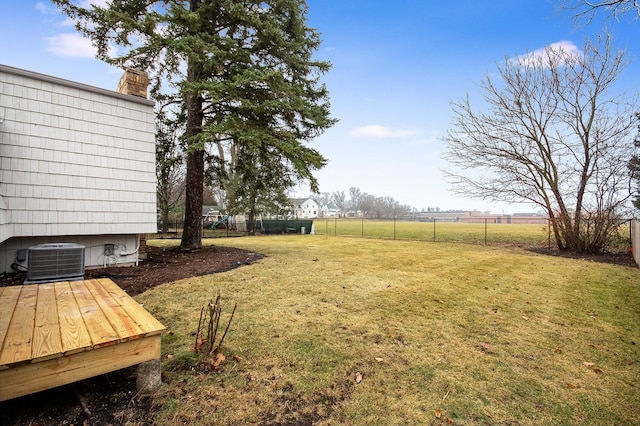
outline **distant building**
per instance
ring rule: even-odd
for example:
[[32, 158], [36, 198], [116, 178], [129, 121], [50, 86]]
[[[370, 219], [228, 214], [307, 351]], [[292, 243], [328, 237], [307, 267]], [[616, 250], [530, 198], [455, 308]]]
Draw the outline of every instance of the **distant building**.
[[291, 198], [290, 200], [291, 210], [294, 217], [299, 219], [302, 218], [318, 218], [320, 211], [320, 206], [316, 201], [311, 198]]
[[328, 204], [328, 205], [321, 206], [321, 216], [324, 217], [339, 217], [341, 213], [340, 209], [336, 206], [332, 204]]
[[484, 223], [509, 224], [548, 224], [548, 218], [545, 214], [536, 213], [493, 214], [489, 212], [472, 211], [454, 210], [456, 211], [418, 212], [413, 214], [414, 218], [423, 221], [453, 222], [466, 223]]

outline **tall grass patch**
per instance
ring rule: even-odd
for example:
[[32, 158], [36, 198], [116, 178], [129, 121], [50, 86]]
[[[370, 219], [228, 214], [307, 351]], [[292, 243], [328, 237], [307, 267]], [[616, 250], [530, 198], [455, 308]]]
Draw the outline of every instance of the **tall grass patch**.
[[[640, 356], [637, 345], [640, 334], [639, 270], [584, 260], [548, 257], [519, 249], [403, 241], [338, 238], [306, 235], [225, 239], [225, 244], [266, 254], [264, 260], [229, 272], [168, 283], [136, 297], [170, 329], [163, 339], [164, 392], [157, 396], [157, 424], [193, 423], [248, 424], [587, 424], [640, 424]], [[219, 289], [225, 302], [239, 305], [222, 350], [228, 359], [217, 372], [203, 372], [186, 367], [200, 309]]]

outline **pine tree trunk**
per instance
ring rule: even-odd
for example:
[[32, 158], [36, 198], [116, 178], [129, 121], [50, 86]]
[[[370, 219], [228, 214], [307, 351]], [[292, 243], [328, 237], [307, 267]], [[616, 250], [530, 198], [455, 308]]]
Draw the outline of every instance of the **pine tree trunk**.
[[181, 243], [181, 248], [186, 249], [196, 249], [201, 247], [202, 243], [202, 217], [203, 195], [204, 157], [204, 153], [201, 149], [187, 153], [187, 168], [186, 183], [187, 187], [185, 201], [185, 211], [184, 224]]
[[[202, 216], [204, 173], [204, 150], [194, 138], [201, 132], [203, 123], [202, 98], [196, 93], [189, 93], [186, 97], [186, 105], [187, 113], [185, 135], [188, 141], [186, 183], [184, 224], [181, 243], [181, 249], [196, 249], [202, 247]], [[198, 73], [194, 66], [189, 63], [187, 72], [189, 81], [195, 81]]]

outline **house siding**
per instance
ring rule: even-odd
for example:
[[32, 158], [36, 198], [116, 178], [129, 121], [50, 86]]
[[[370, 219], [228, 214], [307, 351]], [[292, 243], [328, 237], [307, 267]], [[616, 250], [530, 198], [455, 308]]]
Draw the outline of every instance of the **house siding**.
[[38, 237], [54, 240], [48, 237], [140, 234], [156, 232], [156, 199], [154, 105], [152, 101], [23, 70], [0, 65], [0, 243], [13, 238]]

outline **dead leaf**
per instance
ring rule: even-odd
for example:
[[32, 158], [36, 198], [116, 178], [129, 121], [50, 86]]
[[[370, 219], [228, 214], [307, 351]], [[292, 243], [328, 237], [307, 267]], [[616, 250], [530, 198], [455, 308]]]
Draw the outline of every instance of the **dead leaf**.
[[355, 376], [355, 380], [358, 384], [362, 382], [363, 378], [363, 377], [362, 373], [358, 372], [357, 372]]
[[439, 410], [435, 410], [435, 417], [439, 419], [440, 417], [441, 419], [441, 410], [437, 409]]
[[225, 360], [226, 358], [222, 353], [218, 353], [214, 362], [212, 363], [211, 364], [211, 369], [216, 371]]
[[383, 360], [383, 358], [377, 357], [374, 359], [378, 362], [382, 362]]
[[585, 365], [585, 366], [590, 368], [590, 367], [594, 366], [594, 363], [593, 362], [589, 362], [585, 361], [584, 360], [583, 365]]
[[528, 321], [529, 318], [526, 316], [522, 316], [523, 319]]
[[576, 387], [576, 386], [570, 383], [566, 383], [567, 387], [567, 388], [571, 389], [575, 389]]
[[196, 344], [196, 352], [198, 352], [201, 350], [202, 346], [206, 344], [208, 340], [205, 338], [198, 340]]
[[172, 359], [173, 357], [173, 355], [171, 354], [167, 354], [166, 357], [168, 359]]
[[592, 371], [593, 371], [597, 374], [600, 374], [604, 372], [601, 369], [597, 368], [593, 368]]
[[447, 418], [447, 424], [454, 424], [454, 423], [453, 419], [449, 418]]
[[563, 352], [562, 349], [558, 348], [556, 348], [554, 352], [558, 354], [561, 354]]
[[238, 356], [239, 355], [234, 355], [234, 357], [233, 357], [236, 362], [240, 362], [242, 361], [242, 357]]

